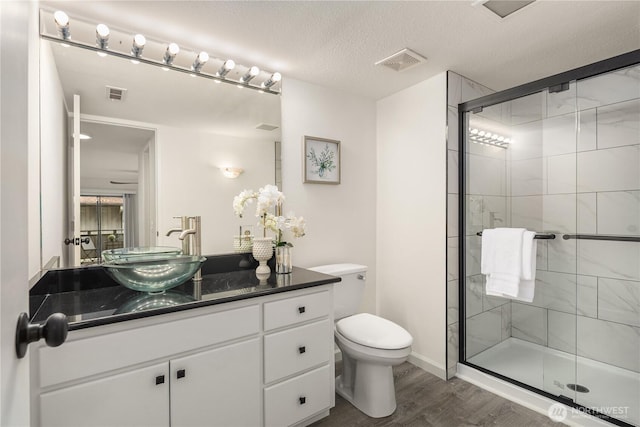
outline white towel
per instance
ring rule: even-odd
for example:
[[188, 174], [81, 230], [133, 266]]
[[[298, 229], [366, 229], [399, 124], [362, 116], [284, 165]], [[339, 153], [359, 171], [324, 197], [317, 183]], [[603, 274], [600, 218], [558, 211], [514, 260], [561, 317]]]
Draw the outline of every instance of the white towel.
[[498, 228], [483, 230], [482, 238], [481, 273], [486, 275], [486, 294], [491, 295], [505, 297], [523, 301], [532, 302], [535, 284], [536, 254], [537, 243], [534, 239], [535, 233], [521, 228]]

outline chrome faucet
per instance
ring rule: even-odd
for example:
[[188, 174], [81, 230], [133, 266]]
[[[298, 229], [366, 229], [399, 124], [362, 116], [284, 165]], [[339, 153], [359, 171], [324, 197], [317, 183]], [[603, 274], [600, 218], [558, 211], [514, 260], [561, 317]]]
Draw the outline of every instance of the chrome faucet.
[[[183, 254], [201, 257], [201, 216], [195, 216], [191, 217], [187, 216], [183, 216], [181, 217], [174, 217], [181, 219], [181, 228], [171, 228], [166, 234], [166, 236], [179, 232], [178, 239], [182, 241], [182, 246]], [[198, 270], [193, 277], [193, 281], [196, 288], [199, 288], [202, 280], [201, 269]]]

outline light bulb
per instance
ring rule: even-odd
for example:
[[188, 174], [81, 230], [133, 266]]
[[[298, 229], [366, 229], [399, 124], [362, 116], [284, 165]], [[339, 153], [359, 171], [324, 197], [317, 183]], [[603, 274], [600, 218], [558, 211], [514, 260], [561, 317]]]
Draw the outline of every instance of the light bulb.
[[204, 65], [209, 59], [209, 55], [205, 52], [204, 51], [199, 53], [194, 62], [192, 65], [192, 70], [195, 72], [200, 72], [200, 71]]
[[231, 70], [235, 68], [235, 64], [236, 65], [234, 61], [230, 59], [227, 59], [221, 67], [217, 72], [216, 75], [219, 77], [225, 77]]
[[70, 38], [69, 23], [69, 17], [65, 12], [61, 11], [56, 11], [54, 14], [54, 19], [57, 28], [60, 34], [64, 40], [68, 40]]
[[167, 48], [164, 55], [163, 60], [163, 62], [167, 65], [171, 65], [176, 56], [179, 52], [180, 50], [179, 46], [175, 43], [170, 43]]
[[264, 88], [269, 88], [274, 85], [281, 80], [282, 77], [280, 73], [276, 72], [272, 74], [272, 75], [267, 81], [263, 82], [261, 86]]
[[254, 78], [260, 73], [260, 69], [256, 66], [252, 66], [240, 79], [241, 83], [247, 83]]
[[108, 41], [110, 33], [109, 28], [104, 24], [98, 24], [96, 28], [96, 43], [100, 49], [108, 49]]
[[136, 34], [134, 37], [131, 52], [131, 54], [137, 58], [140, 57], [141, 54], [146, 43], [146, 38], [141, 34]]

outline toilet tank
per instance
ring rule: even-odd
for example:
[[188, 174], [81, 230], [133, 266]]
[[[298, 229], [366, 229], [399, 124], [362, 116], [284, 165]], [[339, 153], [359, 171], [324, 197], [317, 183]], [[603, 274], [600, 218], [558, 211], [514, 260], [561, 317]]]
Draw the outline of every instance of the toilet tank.
[[337, 264], [325, 265], [309, 268], [311, 270], [330, 275], [341, 277], [342, 281], [334, 284], [334, 310], [335, 320], [337, 320], [357, 313], [363, 298], [366, 281], [367, 266], [356, 264]]

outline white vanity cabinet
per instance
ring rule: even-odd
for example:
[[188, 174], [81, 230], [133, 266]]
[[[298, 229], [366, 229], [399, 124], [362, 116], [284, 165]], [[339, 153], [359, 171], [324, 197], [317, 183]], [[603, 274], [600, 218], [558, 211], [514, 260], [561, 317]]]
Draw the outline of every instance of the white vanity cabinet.
[[334, 387], [333, 320], [332, 293], [325, 291], [296, 296], [264, 304], [264, 357], [265, 361], [264, 382], [265, 427], [290, 426], [300, 424], [305, 425], [327, 414], [329, 410], [335, 403]]
[[40, 344], [31, 347], [32, 389], [32, 426], [114, 426], [202, 426], [247, 427], [304, 425], [327, 415], [334, 402], [333, 328], [332, 285], [285, 292], [106, 325], [71, 331], [66, 343], [54, 349]]

